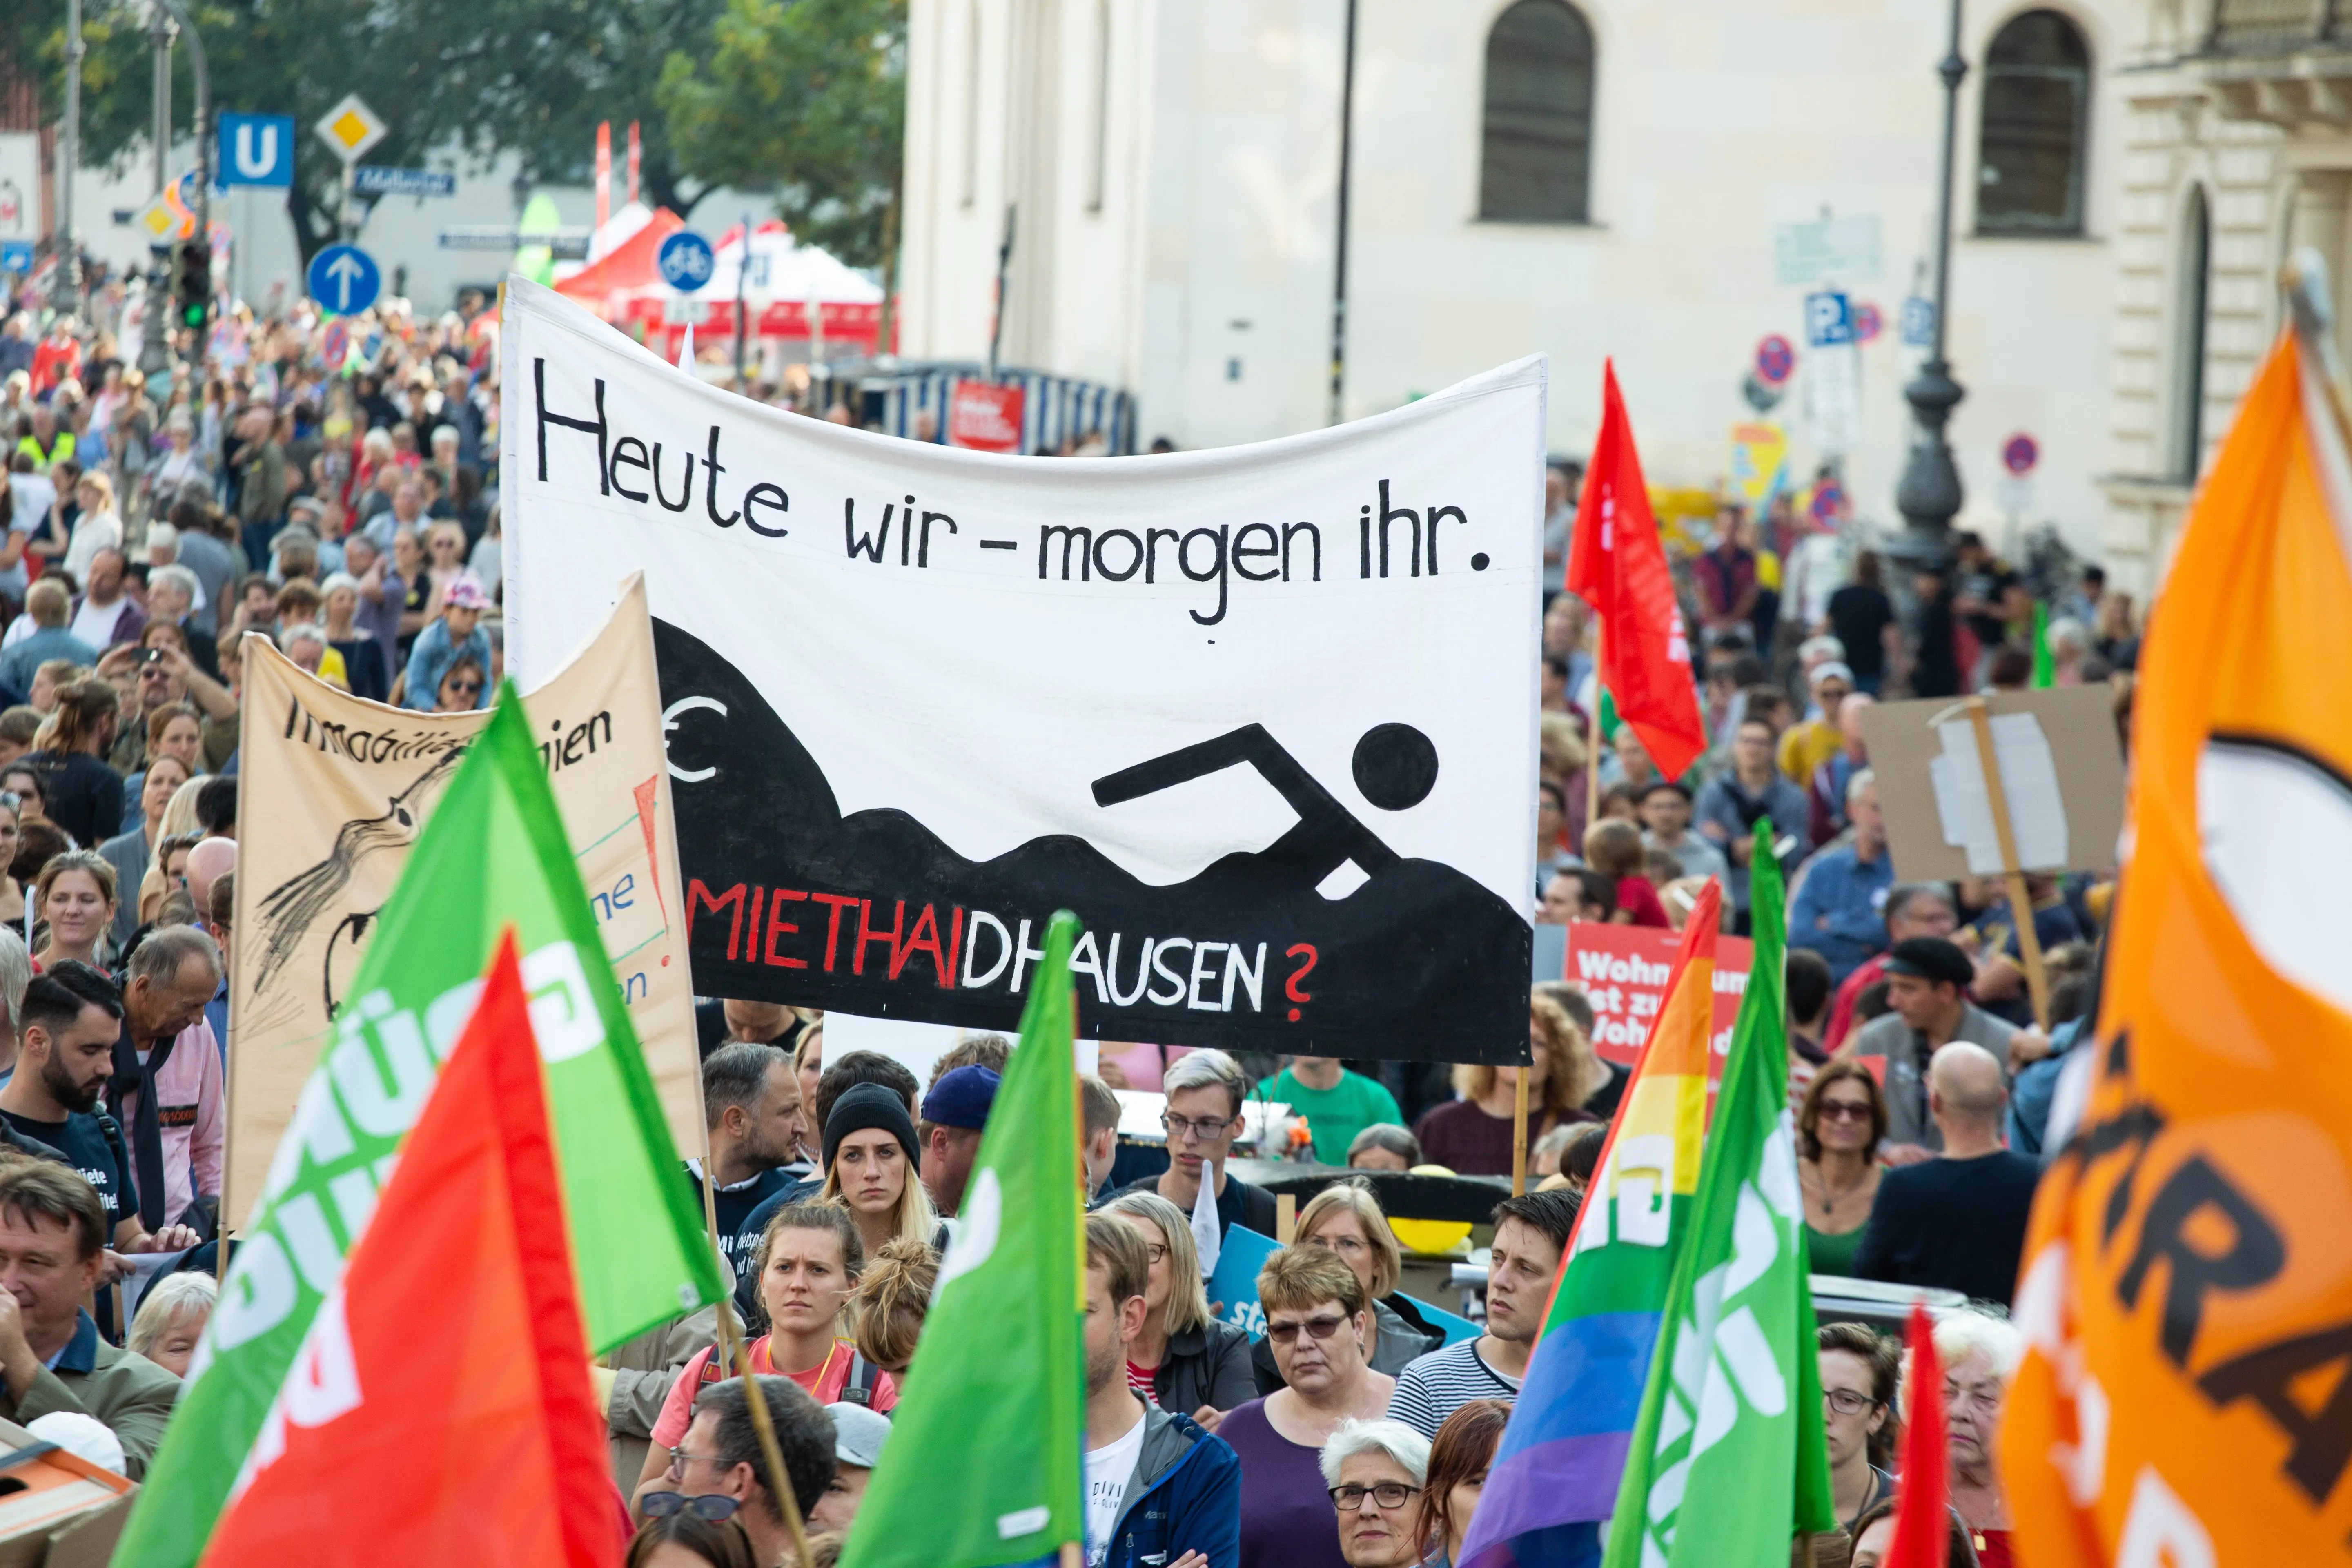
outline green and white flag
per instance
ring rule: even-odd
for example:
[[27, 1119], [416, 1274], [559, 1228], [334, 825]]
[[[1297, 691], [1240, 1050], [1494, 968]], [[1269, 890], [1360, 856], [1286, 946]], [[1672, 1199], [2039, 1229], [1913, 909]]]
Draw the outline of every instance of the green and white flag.
[[1785, 1568], [1794, 1532], [1834, 1529], [1792, 1121], [1787, 1107], [1783, 889], [1767, 821], [1754, 837], [1750, 883], [1756, 952], [1704, 1151], [1689, 1244], [1678, 1261], [1606, 1543], [1606, 1568]]
[[231, 1266], [168, 1432], [112, 1561], [120, 1568], [186, 1568], [195, 1563], [322, 1300], [333, 1285], [446, 1057], [467, 1020], [499, 937], [509, 923], [518, 929], [565, 1196], [564, 1211], [545, 1222], [568, 1225], [588, 1342], [599, 1351], [718, 1297], [722, 1281], [607, 959], [520, 700], [509, 686], [414, 847], [317, 1068], [306, 1085]]
[[1021, 1034], [992, 1107], [953, 1241], [943, 1258], [929, 1316], [892, 1420], [893, 1427], [842, 1553], [842, 1568], [984, 1568], [1051, 1557], [1063, 1543], [1083, 1543], [1084, 1255], [1074, 997], [1067, 967], [1079, 926], [1075, 915], [1055, 914], [1023, 1015]]

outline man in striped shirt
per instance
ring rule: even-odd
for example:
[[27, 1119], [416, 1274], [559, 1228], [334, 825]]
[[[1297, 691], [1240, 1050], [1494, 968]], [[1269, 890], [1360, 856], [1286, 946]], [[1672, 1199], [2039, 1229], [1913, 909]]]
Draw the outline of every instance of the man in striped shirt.
[[1487, 1332], [1415, 1359], [1399, 1374], [1388, 1413], [1431, 1437], [1456, 1409], [1474, 1399], [1516, 1400], [1561, 1258], [1576, 1221], [1579, 1203], [1569, 1192], [1556, 1190], [1507, 1198], [1493, 1210], [1495, 1231], [1486, 1292]]

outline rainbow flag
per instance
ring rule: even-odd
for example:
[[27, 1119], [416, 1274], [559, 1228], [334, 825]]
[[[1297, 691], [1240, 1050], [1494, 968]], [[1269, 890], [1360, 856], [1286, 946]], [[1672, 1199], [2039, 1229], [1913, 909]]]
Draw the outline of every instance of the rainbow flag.
[[1720, 889], [1710, 879], [1688, 919], [1663, 1007], [1639, 1058], [1599, 1161], [1572, 1244], [1565, 1255], [1523, 1387], [1496, 1456], [1457, 1568], [1558, 1568], [1599, 1562], [1598, 1528], [1614, 1509], [1675, 1261], [1687, 1230], [1708, 1111], [1707, 1086]]

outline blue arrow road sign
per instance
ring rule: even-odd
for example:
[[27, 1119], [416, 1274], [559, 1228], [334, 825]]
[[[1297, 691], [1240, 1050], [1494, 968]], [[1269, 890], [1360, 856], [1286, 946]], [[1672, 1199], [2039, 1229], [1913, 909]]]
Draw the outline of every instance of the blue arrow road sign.
[[657, 267], [665, 280], [673, 288], [690, 293], [707, 285], [715, 268], [715, 255], [709, 243], [694, 230], [681, 229], [664, 239], [657, 252]]
[[284, 188], [292, 185], [294, 168], [294, 122], [291, 116], [223, 112], [218, 118], [217, 178], [224, 186], [252, 185]]
[[382, 281], [379, 267], [365, 252], [351, 245], [335, 245], [321, 249], [312, 260], [306, 278], [309, 294], [336, 314], [349, 314], [366, 309], [379, 296]]

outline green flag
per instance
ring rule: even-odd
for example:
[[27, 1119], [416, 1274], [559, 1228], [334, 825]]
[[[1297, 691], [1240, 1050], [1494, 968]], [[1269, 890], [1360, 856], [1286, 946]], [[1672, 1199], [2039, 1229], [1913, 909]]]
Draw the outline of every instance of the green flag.
[[520, 700], [509, 686], [414, 847], [247, 1221], [172, 1424], [113, 1561], [129, 1568], [184, 1568], [195, 1563], [323, 1296], [339, 1282], [345, 1254], [371, 1215], [380, 1184], [468, 1016], [499, 933], [511, 922], [519, 934], [564, 1187], [567, 1220], [588, 1342], [599, 1351], [719, 1296], [722, 1281], [615, 983]]
[[893, 1427], [842, 1553], [842, 1568], [979, 1568], [1051, 1557], [1063, 1543], [1083, 1543], [1084, 1258], [1074, 998], [1067, 966], [1079, 922], [1064, 910], [1054, 915], [1023, 1017], [1020, 1036], [993, 1102], [951, 1243], [942, 1260], [929, 1314], [893, 1416]]
[[1754, 837], [1750, 888], [1756, 950], [1703, 1156], [1689, 1244], [1678, 1260], [1609, 1532], [1604, 1568], [1784, 1568], [1793, 1533], [1834, 1529], [1792, 1121], [1787, 1105], [1783, 888], [1766, 822]]
[[2032, 674], [2031, 687], [2034, 689], [2047, 689], [2054, 686], [2054, 660], [2048, 637], [2048, 614], [2046, 606], [2038, 602], [2032, 607]]

